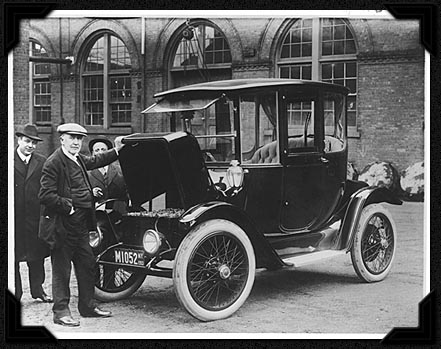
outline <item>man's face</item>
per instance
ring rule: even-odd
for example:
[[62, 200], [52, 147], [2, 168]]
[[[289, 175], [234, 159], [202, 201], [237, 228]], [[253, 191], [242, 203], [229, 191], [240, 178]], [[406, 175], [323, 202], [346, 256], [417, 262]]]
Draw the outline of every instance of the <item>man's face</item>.
[[65, 133], [60, 136], [60, 140], [62, 145], [67, 151], [69, 154], [74, 155], [78, 154], [81, 148], [83, 139], [83, 136], [80, 135], [70, 134]]
[[18, 139], [18, 148], [21, 153], [26, 156], [31, 155], [34, 151], [36, 148], [38, 142], [35, 140], [33, 140], [28, 137], [24, 136], [20, 136]]
[[92, 148], [92, 154], [94, 155], [102, 153], [108, 150], [108, 148], [106, 144], [102, 142], [98, 142], [94, 144]]

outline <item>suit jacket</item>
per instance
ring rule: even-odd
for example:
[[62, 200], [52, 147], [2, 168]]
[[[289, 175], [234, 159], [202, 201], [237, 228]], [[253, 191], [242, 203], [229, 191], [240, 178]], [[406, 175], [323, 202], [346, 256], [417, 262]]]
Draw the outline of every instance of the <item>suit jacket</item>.
[[107, 173], [105, 179], [102, 173], [99, 169], [95, 169], [88, 172], [90, 182], [93, 188], [98, 187], [102, 189], [103, 195], [99, 200], [104, 201], [108, 199], [114, 199], [127, 200], [127, 191], [124, 179], [121, 168], [117, 160], [109, 165]]
[[40, 205], [38, 195], [40, 188], [40, 181], [43, 165], [46, 159], [45, 157], [34, 152], [30, 158], [29, 164], [26, 166], [17, 153], [16, 148], [14, 151], [14, 209], [15, 215], [14, 219], [15, 223], [15, 257], [16, 261], [33, 261], [43, 259], [49, 255], [49, 251], [48, 247], [43, 241], [38, 238], [38, 234], [40, 214]]
[[[67, 162], [72, 160], [67, 158], [60, 147], [47, 159], [43, 167], [39, 197], [42, 205], [41, 209], [41, 213], [39, 234], [40, 238], [47, 242], [51, 249], [61, 246], [64, 242], [67, 232], [65, 225], [68, 219], [72, 206], [72, 199], [70, 179], [70, 175]], [[107, 165], [116, 160], [118, 156], [115, 150], [113, 149], [106, 152], [92, 156], [78, 155], [78, 161], [86, 174], [88, 170]], [[94, 224], [95, 221], [93, 201], [91, 199], [91, 212], [92, 216], [90, 220], [91, 224], [90, 229], [93, 230], [97, 227]], [[88, 185], [89, 189], [92, 186]]]

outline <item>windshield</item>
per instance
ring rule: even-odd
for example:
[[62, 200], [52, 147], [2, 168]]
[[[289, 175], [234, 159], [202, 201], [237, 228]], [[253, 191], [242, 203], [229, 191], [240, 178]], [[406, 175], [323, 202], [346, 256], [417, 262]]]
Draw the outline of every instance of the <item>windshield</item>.
[[152, 113], [159, 113], [178, 112], [191, 111], [202, 110], [207, 108], [214, 103], [220, 99], [218, 98], [214, 99], [194, 99], [190, 100], [174, 99], [163, 99], [146, 109], [142, 112], [147, 114]]
[[229, 162], [235, 158], [236, 150], [236, 135], [234, 123], [234, 109], [233, 102], [224, 96], [216, 98], [193, 98], [181, 95], [179, 96], [168, 96], [145, 110], [144, 114], [161, 113], [162, 117], [169, 120], [170, 131], [184, 131], [193, 134], [197, 139], [206, 162]]

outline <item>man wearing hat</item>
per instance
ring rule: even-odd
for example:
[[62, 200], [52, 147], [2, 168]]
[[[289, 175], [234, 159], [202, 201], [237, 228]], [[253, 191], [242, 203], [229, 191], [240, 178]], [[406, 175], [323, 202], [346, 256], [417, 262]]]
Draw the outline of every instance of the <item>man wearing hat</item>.
[[[93, 190], [93, 194], [99, 203], [108, 199], [117, 199], [117, 201], [112, 203], [112, 208], [121, 213], [126, 211], [125, 202], [128, 198], [127, 191], [121, 168], [118, 161], [115, 162], [103, 167], [89, 171], [89, 177]], [[99, 154], [105, 152], [113, 147], [112, 141], [104, 137], [98, 137], [91, 140], [88, 145], [90, 152], [93, 155]]]
[[93, 253], [89, 244], [89, 231], [96, 229], [92, 189], [86, 170], [105, 166], [116, 160], [118, 156], [118, 152], [122, 147], [121, 142], [117, 139], [115, 148], [103, 153], [91, 156], [86, 156], [79, 153], [82, 146], [83, 139], [87, 134], [87, 130], [78, 124], [68, 123], [59, 126], [57, 130], [60, 134], [61, 147], [55, 150], [45, 163], [43, 169], [39, 196], [42, 206], [42, 216], [40, 222], [40, 237], [48, 243], [51, 249], [52, 279], [54, 323], [66, 326], [79, 326], [80, 322], [73, 319], [69, 308], [70, 294], [69, 287], [72, 261], [74, 266], [78, 285], [78, 309], [81, 316], [86, 317], [111, 317], [111, 312], [102, 310], [97, 307], [94, 299], [95, 269], [95, 262]]
[[31, 297], [35, 299], [39, 299], [44, 302], [52, 302], [51, 297], [46, 294], [42, 286], [45, 280], [44, 260], [49, 254], [49, 250], [46, 244], [38, 238], [38, 232], [40, 216], [40, 206], [38, 195], [40, 188], [40, 181], [43, 165], [46, 159], [44, 156], [34, 152], [38, 143], [43, 140], [38, 137], [37, 126], [30, 124], [26, 124], [20, 131], [16, 132], [18, 145], [14, 152], [14, 186], [15, 238], [15, 296], [20, 301], [23, 293], [20, 272], [20, 262], [27, 261]]

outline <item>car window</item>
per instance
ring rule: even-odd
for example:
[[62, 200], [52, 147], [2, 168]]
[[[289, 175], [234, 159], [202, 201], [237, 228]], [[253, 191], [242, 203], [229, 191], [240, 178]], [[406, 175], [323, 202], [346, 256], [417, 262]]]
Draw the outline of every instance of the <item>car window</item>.
[[315, 138], [314, 123], [314, 115], [316, 107], [316, 102], [311, 96], [301, 96], [303, 97], [289, 98], [286, 105], [288, 144], [288, 153], [311, 152], [319, 151], [318, 150]]
[[232, 102], [222, 97], [205, 109], [175, 112], [176, 126], [176, 131], [187, 131], [191, 133], [197, 138], [206, 162], [228, 162], [235, 158], [235, 144], [234, 140], [236, 135], [234, 127], [234, 112]]
[[340, 151], [344, 149], [346, 137], [345, 132], [345, 123], [344, 96], [337, 94], [326, 93], [324, 96], [324, 122], [325, 128], [324, 151], [328, 153]]
[[242, 163], [259, 164], [279, 163], [277, 122], [276, 107], [276, 92], [258, 95], [242, 96], [240, 99], [240, 103], [239, 107], [240, 111], [241, 133], [242, 159]]

